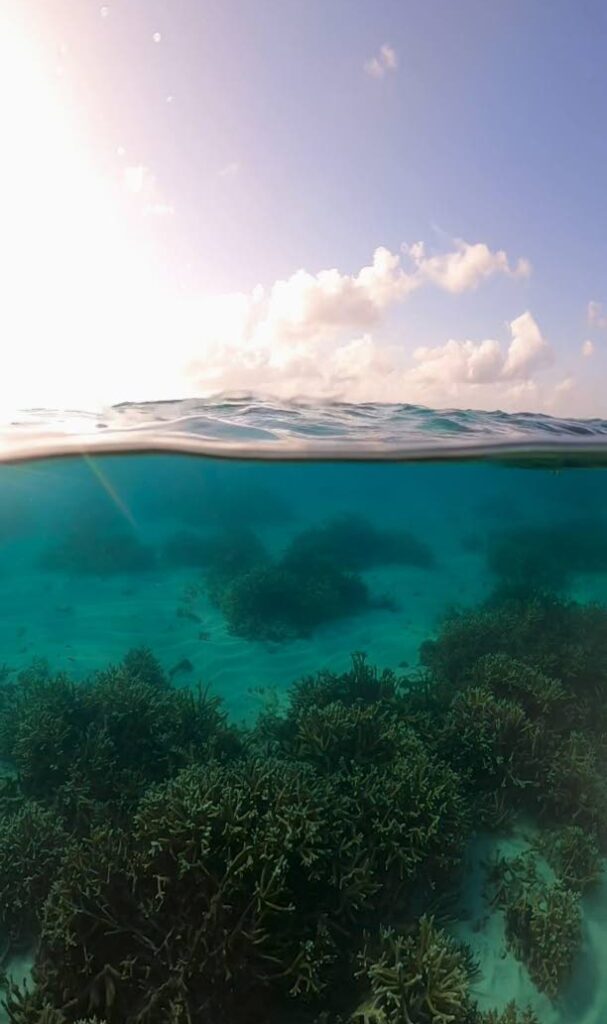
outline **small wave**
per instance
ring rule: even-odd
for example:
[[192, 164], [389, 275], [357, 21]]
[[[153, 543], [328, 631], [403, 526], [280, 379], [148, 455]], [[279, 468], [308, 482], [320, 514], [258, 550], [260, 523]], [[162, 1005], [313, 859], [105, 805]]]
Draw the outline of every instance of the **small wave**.
[[112, 451], [180, 451], [227, 457], [254, 458], [402, 458], [467, 457], [499, 452], [594, 453], [607, 448], [607, 420], [561, 419], [528, 411], [514, 414], [460, 409], [434, 409], [412, 404], [282, 402], [250, 395], [140, 403], [123, 403], [98, 412], [75, 410], [28, 409], [0, 427], [0, 459], [6, 461], [79, 452]]

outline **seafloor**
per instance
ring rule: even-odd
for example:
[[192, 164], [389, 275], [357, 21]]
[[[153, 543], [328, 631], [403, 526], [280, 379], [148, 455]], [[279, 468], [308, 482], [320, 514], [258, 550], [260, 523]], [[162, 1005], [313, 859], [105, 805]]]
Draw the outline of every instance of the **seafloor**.
[[607, 474], [601, 469], [550, 470], [479, 463], [249, 463], [180, 456], [125, 455], [27, 462], [0, 471], [1, 810], [0, 889], [6, 1019], [17, 1024], [77, 1022], [287, 1024], [602, 1024], [607, 1018], [607, 888], [602, 867], [607, 845]]

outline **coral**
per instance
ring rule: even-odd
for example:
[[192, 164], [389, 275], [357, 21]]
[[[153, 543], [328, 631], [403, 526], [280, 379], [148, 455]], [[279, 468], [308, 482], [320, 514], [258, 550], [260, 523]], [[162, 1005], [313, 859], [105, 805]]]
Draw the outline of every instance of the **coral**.
[[500, 792], [516, 805], [520, 802], [527, 788], [536, 786], [538, 748], [541, 748], [541, 734], [537, 724], [529, 719], [520, 705], [515, 702], [494, 696], [490, 690], [471, 687], [456, 695], [447, 715], [439, 748], [443, 754], [468, 783], [476, 794]]
[[250, 762], [234, 768], [187, 768], [173, 780], [147, 792], [137, 813], [132, 838], [106, 827], [82, 843], [77, 855], [67, 858], [47, 900], [35, 977], [50, 1005], [70, 1005], [77, 1014], [94, 1011], [124, 1022], [170, 1018], [177, 1005], [184, 1005], [184, 1019], [266, 1021], [269, 1004], [278, 997], [311, 998], [327, 984], [337, 952], [326, 921], [338, 915], [344, 896], [340, 870], [336, 870], [335, 853], [354, 839], [329, 785], [301, 765]]
[[379, 702], [392, 704], [396, 701], [399, 693], [399, 681], [393, 670], [385, 669], [380, 673], [376, 667], [369, 664], [364, 652], [355, 652], [351, 659], [351, 668], [343, 673], [322, 671], [313, 676], [305, 677], [294, 684], [289, 691], [289, 698], [292, 712], [296, 715], [304, 711], [320, 708], [338, 701], [344, 706], [367, 705]]
[[581, 731], [574, 731], [564, 736], [546, 765], [539, 796], [542, 814], [550, 820], [564, 824], [576, 824], [588, 832], [594, 833], [602, 844], [607, 843], [607, 785], [605, 780], [604, 757], [591, 736]]
[[469, 682], [476, 664], [483, 656], [502, 654], [518, 660], [551, 678], [562, 682], [566, 690], [601, 698], [607, 687], [607, 609], [597, 605], [583, 605], [548, 595], [530, 598], [491, 601], [477, 608], [452, 613], [446, 620], [437, 639], [426, 641], [420, 649], [421, 662], [430, 669], [437, 680], [447, 681], [451, 686], [460, 686]]
[[153, 569], [157, 563], [154, 550], [140, 541], [135, 531], [120, 523], [109, 526], [103, 523], [100, 530], [86, 519], [72, 524], [64, 540], [43, 553], [40, 559], [40, 566], [44, 569], [71, 573], [77, 575], [109, 576], [117, 574], [143, 572]]
[[563, 722], [568, 726], [567, 713], [568, 694], [559, 680], [550, 678], [543, 673], [521, 661], [504, 654], [490, 654], [478, 660], [473, 668], [471, 675], [474, 685], [491, 690], [497, 697], [517, 702], [531, 719], [546, 719], [550, 724], [559, 725]]
[[36, 932], [43, 904], [64, 856], [69, 842], [69, 837], [56, 813], [28, 800], [16, 811], [0, 820], [0, 920], [12, 946], [27, 943]]
[[487, 556], [489, 569], [507, 586], [529, 592], [545, 590], [552, 591], [563, 589], [570, 583], [572, 575], [583, 573], [598, 573], [607, 571], [607, 548], [604, 523], [599, 520], [576, 520], [564, 523], [542, 523], [537, 526], [526, 526], [500, 532], [492, 537], [489, 543]]
[[269, 563], [240, 575], [213, 595], [227, 620], [230, 633], [250, 640], [281, 641], [308, 636], [319, 626], [333, 620], [355, 614], [371, 606], [372, 602], [367, 587], [359, 577], [328, 565], [318, 572], [295, 572], [279, 564]]
[[225, 527], [222, 532], [210, 535], [187, 532], [177, 533], [164, 547], [164, 559], [169, 564], [179, 566], [199, 567], [205, 570], [213, 586], [218, 587], [237, 576], [263, 563], [267, 557], [263, 544], [251, 530], [244, 527], [229, 529]]
[[398, 914], [409, 902], [414, 886], [419, 896], [422, 890], [448, 886], [461, 863], [462, 852], [471, 830], [470, 812], [460, 780], [454, 771], [431, 754], [420, 739], [410, 729], [400, 734], [397, 754], [391, 762], [365, 769], [357, 766], [341, 778], [344, 802], [349, 798], [355, 805], [354, 814], [368, 860], [368, 870], [377, 889], [376, 904], [386, 916]]
[[554, 1000], [571, 971], [573, 961], [581, 945], [581, 913], [578, 896], [561, 881], [551, 882], [542, 877], [532, 856], [523, 854], [519, 858], [498, 860], [494, 866], [491, 880], [496, 890], [493, 902], [504, 911], [507, 941], [514, 954], [525, 963], [536, 986]]
[[399, 935], [389, 930], [381, 930], [376, 949], [367, 944], [359, 959], [359, 976], [364, 977], [371, 989], [367, 1000], [353, 1013], [352, 1022], [363, 1024], [459, 1024], [472, 1019], [473, 1010], [469, 995], [469, 957], [446, 933], [435, 926], [433, 919], [422, 916], [413, 935]]
[[344, 571], [361, 571], [382, 565], [393, 564], [409, 565], [422, 568], [428, 568], [434, 566], [434, 557], [430, 548], [407, 530], [380, 529], [358, 515], [343, 515], [320, 526], [303, 531], [295, 537], [285, 552], [284, 563], [287, 567], [297, 570], [329, 565]]
[[37, 664], [20, 676], [17, 684], [3, 691], [4, 711], [0, 723], [0, 755], [14, 764], [24, 795], [54, 804], [74, 824], [78, 818], [97, 818], [96, 804], [111, 801], [127, 806], [152, 782], [159, 781], [186, 764], [235, 753], [240, 746], [236, 731], [227, 725], [218, 700], [200, 691], [172, 689], [151, 653], [140, 649], [128, 653], [122, 664], [98, 673], [87, 683], [76, 685], [63, 675], [53, 676], [43, 664]]
[[516, 1006], [515, 1002], [511, 1001], [502, 1012], [494, 1010], [479, 1014], [477, 1020], [477, 1024], [540, 1024], [539, 1017], [529, 1008], [522, 1010]]
[[573, 891], [582, 893], [597, 884], [602, 872], [602, 863], [598, 845], [595, 838], [576, 825], [569, 825], [555, 831], [541, 831], [535, 845], [547, 860], [563, 883]]
[[297, 758], [319, 765], [328, 770], [336, 769], [341, 764], [377, 765], [392, 759], [398, 749], [403, 728], [391, 712], [378, 704], [344, 706], [340, 701], [301, 713], [293, 723], [293, 733], [290, 739], [289, 749]]

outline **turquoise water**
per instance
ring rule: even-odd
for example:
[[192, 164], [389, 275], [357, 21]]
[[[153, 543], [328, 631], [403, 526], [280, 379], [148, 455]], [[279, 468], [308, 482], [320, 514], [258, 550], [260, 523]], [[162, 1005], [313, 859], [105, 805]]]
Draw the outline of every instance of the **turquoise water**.
[[[57, 418], [43, 458], [14, 459], [43, 449], [42, 414], [30, 414], [12, 431], [0, 477], [0, 927], [6, 1019], [15, 1022], [251, 1022], [407, 1024], [598, 1024], [607, 1018], [607, 894], [603, 859], [607, 846], [607, 475], [602, 465], [602, 424], [375, 407], [287, 410], [244, 401], [206, 409], [118, 410], [99, 417]], [[218, 459], [214, 443], [268, 457]], [[349, 460], [407, 449], [414, 460]], [[125, 450], [129, 448], [192, 448], [197, 454]], [[107, 430], [123, 453], [103, 453]], [[88, 454], [49, 456], [81, 445]], [[481, 445], [501, 446], [474, 460]]]

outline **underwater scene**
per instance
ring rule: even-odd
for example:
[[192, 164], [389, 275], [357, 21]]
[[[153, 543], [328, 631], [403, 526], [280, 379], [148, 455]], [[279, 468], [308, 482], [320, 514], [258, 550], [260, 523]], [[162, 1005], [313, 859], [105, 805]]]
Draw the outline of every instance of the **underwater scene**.
[[290, 461], [205, 458], [201, 455], [124, 452], [34, 459], [0, 466], [0, 924], [2, 1020], [17, 1024], [538, 1024], [598, 1024], [607, 1020], [607, 475], [604, 468], [524, 458], [427, 461]]

